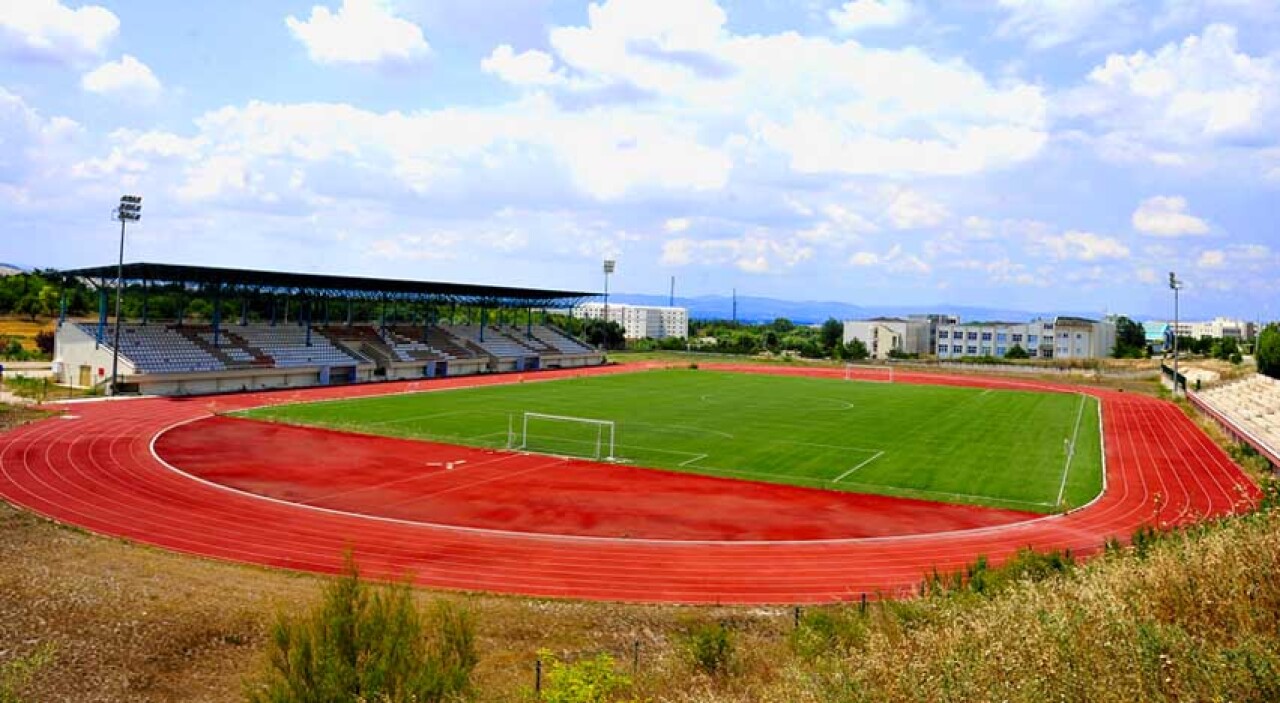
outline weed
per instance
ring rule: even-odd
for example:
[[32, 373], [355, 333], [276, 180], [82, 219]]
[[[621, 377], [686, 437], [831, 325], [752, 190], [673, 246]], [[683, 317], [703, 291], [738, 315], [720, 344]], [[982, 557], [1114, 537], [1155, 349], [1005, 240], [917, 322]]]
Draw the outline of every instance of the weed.
[[696, 669], [708, 675], [715, 676], [727, 673], [733, 664], [734, 656], [734, 644], [732, 632], [721, 623], [695, 625], [685, 636], [685, 645], [691, 661]]
[[542, 702], [547, 703], [605, 703], [613, 699], [614, 695], [628, 689], [632, 682], [628, 676], [618, 671], [613, 658], [603, 653], [591, 658], [572, 663], [563, 662], [548, 650], [539, 650], [539, 657], [546, 669], [546, 682], [542, 692]]

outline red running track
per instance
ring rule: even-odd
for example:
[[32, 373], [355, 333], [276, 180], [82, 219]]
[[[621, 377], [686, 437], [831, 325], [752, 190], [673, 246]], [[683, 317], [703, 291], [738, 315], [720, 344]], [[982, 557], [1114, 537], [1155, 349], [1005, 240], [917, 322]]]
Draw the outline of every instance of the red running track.
[[[365, 573], [376, 578], [411, 577], [426, 586], [543, 596], [653, 602], [720, 603], [801, 603], [857, 598], [861, 593], [909, 593], [931, 569], [955, 570], [982, 553], [997, 564], [1022, 546], [1091, 553], [1110, 537], [1125, 538], [1140, 525], [1171, 526], [1242, 510], [1257, 501], [1257, 489], [1216, 445], [1172, 404], [1139, 395], [1019, 381], [897, 373], [896, 381], [1089, 392], [1101, 398], [1108, 486], [1098, 501], [1067, 515], [934, 533], [871, 537], [853, 531], [838, 539], [827, 529], [825, 539], [772, 541], [748, 533], [720, 541], [684, 539], [684, 527], [661, 539], [633, 539], [575, 527], [576, 534], [535, 534], [486, 529], [453, 525], [423, 524], [331, 511], [242, 493], [174, 471], [152, 453], [153, 440], [167, 427], [223, 410], [274, 403], [511, 382], [511, 375], [183, 399], [150, 399], [65, 405], [73, 419], [46, 419], [0, 437], [0, 497], [49, 517], [98, 532], [201, 556], [330, 574], [340, 569], [343, 550], [353, 548]], [[839, 376], [843, 371], [735, 366], [730, 371]], [[630, 370], [607, 366], [600, 369], [537, 373], [522, 378], [536, 380]], [[675, 475], [652, 471], [651, 482]], [[613, 494], [625, 508], [626, 492]], [[567, 517], [561, 528], [582, 517]]]

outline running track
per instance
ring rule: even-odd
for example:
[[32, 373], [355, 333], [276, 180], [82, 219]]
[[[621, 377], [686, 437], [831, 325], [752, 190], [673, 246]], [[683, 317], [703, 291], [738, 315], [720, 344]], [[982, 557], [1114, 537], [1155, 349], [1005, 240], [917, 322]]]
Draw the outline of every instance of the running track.
[[[1084, 391], [1101, 398], [1108, 487], [1098, 500], [1068, 515], [938, 533], [787, 541], [642, 539], [508, 532], [393, 521], [321, 510], [232, 491], [171, 470], [152, 453], [153, 439], [168, 427], [220, 411], [267, 404], [512, 382], [510, 375], [181, 399], [146, 399], [65, 405], [73, 419], [48, 419], [0, 436], [0, 498], [56, 520], [100, 533], [212, 558], [324, 573], [337, 572], [346, 549], [354, 549], [365, 575], [395, 580], [408, 575], [425, 586], [541, 596], [646, 602], [717, 603], [805, 603], [911, 593], [930, 570], [954, 571], [983, 553], [997, 564], [1022, 546], [1092, 553], [1111, 537], [1127, 538], [1140, 525], [1171, 526], [1242, 510], [1257, 501], [1257, 489], [1216, 445], [1172, 404], [1140, 395], [1021, 381], [897, 373], [896, 381], [1002, 388]], [[840, 370], [739, 366], [716, 367], [737, 371], [840, 377]], [[624, 366], [526, 375], [528, 381], [631, 370]]]

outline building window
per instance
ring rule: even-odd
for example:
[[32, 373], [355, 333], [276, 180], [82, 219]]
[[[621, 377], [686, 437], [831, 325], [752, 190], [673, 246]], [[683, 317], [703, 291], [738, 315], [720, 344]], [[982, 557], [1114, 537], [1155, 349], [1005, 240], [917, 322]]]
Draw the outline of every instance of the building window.
[[977, 353], [977, 347], [975, 346], [968, 346], [967, 349], [967, 353], [971, 355], [976, 355]]
[[992, 351], [991, 347], [985, 346], [982, 349], [982, 356], [991, 356]]
[[949, 338], [949, 332], [944, 330], [939, 332], [939, 339], [945, 339]]
[[996, 349], [997, 356], [1002, 357], [1006, 355], [1007, 351], [1006, 347], [1001, 346]]
[[1037, 348], [1033, 348], [1029, 350], [1028, 351], [1028, 356], [1031, 357], [1037, 357], [1039, 353]]
[[996, 338], [996, 342], [1007, 342], [1007, 333], [997, 333]]
[[962, 353], [962, 346], [960, 345], [952, 345], [951, 350], [952, 348], [952, 352], [958, 354]]
[[977, 333], [972, 331], [967, 333], [967, 339], [970, 340], [976, 341], [977, 339]]
[[1012, 334], [1012, 341], [1015, 343], [1021, 343], [1023, 340], [1023, 334]]
[[1028, 335], [1028, 341], [1029, 345], [1036, 345], [1038, 342], [1038, 335]]
[[982, 341], [991, 341], [992, 337], [992, 333], [988, 332], [984, 332], [983, 334], [982, 332]]
[[1083, 334], [1081, 333], [1077, 333], [1076, 335], [1076, 339], [1079, 340], [1083, 339]]

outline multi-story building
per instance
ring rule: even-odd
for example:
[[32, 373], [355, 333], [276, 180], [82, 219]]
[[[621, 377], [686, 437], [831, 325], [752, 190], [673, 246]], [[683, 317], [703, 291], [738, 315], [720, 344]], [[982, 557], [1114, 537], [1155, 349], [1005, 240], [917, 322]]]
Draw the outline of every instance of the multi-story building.
[[[1214, 338], [1234, 338], [1241, 341], [1251, 341], [1256, 337], [1257, 327], [1255, 323], [1243, 320], [1217, 317], [1209, 321], [1179, 321], [1176, 327], [1177, 334], [1182, 337], [1189, 337], [1198, 338], [1206, 336]], [[1153, 324], [1168, 325], [1175, 328], [1172, 322], [1162, 321], [1153, 321]]]
[[843, 343], [847, 345], [857, 339], [867, 348], [870, 358], [881, 359], [889, 358], [892, 352], [911, 354], [926, 353], [928, 348], [928, 324], [922, 321], [887, 317], [880, 317], [867, 320], [852, 320], [843, 322]]
[[1108, 356], [1115, 347], [1115, 323], [1109, 320], [1097, 321], [1073, 317], [1062, 316], [1052, 319], [1039, 319], [1028, 322], [976, 322], [938, 325], [935, 343], [939, 360], [981, 356], [1004, 357], [1015, 346], [1021, 347], [1032, 358], [1082, 359]]
[[[687, 308], [659, 306], [648, 306], [611, 303], [608, 306], [608, 320], [619, 324], [623, 327], [625, 339], [641, 339], [688, 338], [688, 313]], [[605, 305], [601, 302], [588, 302], [580, 305], [574, 309], [574, 316], [586, 319], [605, 319]]]

